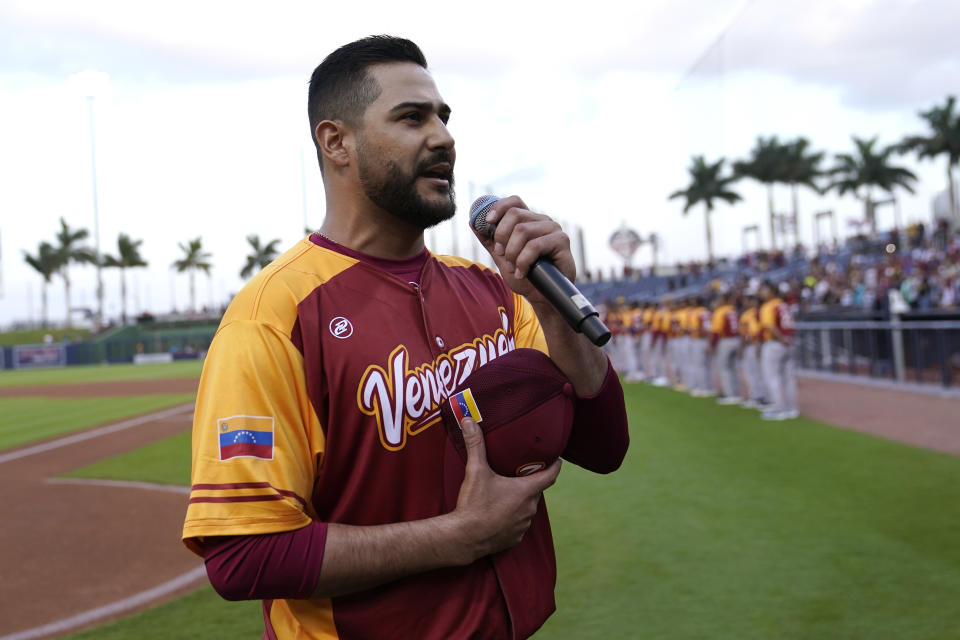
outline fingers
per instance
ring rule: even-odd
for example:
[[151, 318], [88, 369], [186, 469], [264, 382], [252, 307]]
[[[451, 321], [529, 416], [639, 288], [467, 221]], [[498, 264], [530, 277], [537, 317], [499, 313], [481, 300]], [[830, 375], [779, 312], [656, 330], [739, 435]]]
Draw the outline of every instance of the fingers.
[[534, 262], [541, 256], [550, 256], [558, 266], [569, 277], [575, 277], [575, 269], [570, 251], [569, 237], [565, 234], [559, 224], [546, 215], [535, 213], [528, 210], [522, 200], [515, 196], [496, 201], [487, 217], [487, 221], [497, 225], [491, 248], [489, 239], [484, 243], [486, 247], [513, 267], [512, 276], [519, 279], [525, 276]]
[[541, 471], [522, 478], [525, 481], [529, 483], [530, 489], [539, 493], [547, 489], [555, 483], [562, 467], [562, 460], [558, 458], [553, 464]]
[[487, 462], [484, 441], [482, 431], [474, 420], [470, 418], [465, 418], [461, 423], [461, 429], [467, 453], [467, 461], [466, 465], [468, 471], [483, 468], [489, 468]]

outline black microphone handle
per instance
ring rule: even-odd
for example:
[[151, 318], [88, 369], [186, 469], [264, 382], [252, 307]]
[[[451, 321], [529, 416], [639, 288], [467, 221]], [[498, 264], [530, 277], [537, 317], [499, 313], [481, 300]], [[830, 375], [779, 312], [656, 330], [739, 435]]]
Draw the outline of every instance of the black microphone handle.
[[575, 331], [583, 333], [597, 346], [602, 346], [608, 342], [612, 334], [599, 317], [599, 313], [566, 276], [547, 257], [540, 257], [529, 269], [527, 277], [534, 286], [554, 307]]

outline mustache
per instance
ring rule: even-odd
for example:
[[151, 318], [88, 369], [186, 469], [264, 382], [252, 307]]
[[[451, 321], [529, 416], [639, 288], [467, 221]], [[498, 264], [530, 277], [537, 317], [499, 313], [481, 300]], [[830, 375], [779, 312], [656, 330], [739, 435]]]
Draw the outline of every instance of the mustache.
[[450, 181], [452, 185], [453, 179], [454, 160], [451, 152], [444, 150], [436, 152], [425, 158], [418, 164], [415, 175], [419, 175], [428, 169], [439, 164], [446, 164], [450, 165]]

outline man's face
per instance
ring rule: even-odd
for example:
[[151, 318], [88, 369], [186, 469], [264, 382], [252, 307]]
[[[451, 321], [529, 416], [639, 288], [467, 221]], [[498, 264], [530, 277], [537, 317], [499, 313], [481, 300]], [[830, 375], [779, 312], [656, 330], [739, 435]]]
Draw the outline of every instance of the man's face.
[[373, 66], [368, 71], [381, 87], [381, 94], [365, 111], [357, 136], [357, 156], [359, 180], [366, 196], [384, 210], [417, 228], [426, 229], [452, 217], [456, 211], [453, 171], [455, 160], [454, 140], [445, 126], [451, 111], [441, 98], [432, 78], [426, 70], [413, 63], [394, 63]]

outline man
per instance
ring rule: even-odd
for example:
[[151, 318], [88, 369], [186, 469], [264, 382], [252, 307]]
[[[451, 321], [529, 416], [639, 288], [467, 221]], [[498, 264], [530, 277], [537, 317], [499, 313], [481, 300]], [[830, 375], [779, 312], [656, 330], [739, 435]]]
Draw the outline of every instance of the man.
[[793, 319], [789, 308], [778, 295], [772, 283], [765, 283], [761, 288], [761, 296], [764, 301], [759, 311], [759, 319], [762, 331], [761, 364], [765, 384], [770, 393], [772, 406], [763, 412], [762, 418], [766, 420], [784, 420], [798, 417], [797, 388], [795, 365], [793, 353]]
[[624, 302], [622, 306], [622, 322], [624, 327], [623, 346], [626, 378], [627, 382], [640, 382], [645, 379], [640, 354], [640, 344], [644, 330], [642, 323], [642, 312], [638, 301], [633, 301], [629, 303]]
[[755, 293], [744, 296], [744, 310], [740, 317], [739, 326], [741, 341], [740, 359], [742, 364], [743, 376], [747, 382], [748, 398], [742, 405], [747, 408], [764, 409], [767, 403], [767, 393], [760, 362], [760, 345], [762, 341], [762, 332], [759, 321], [759, 300]]
[[678, 391], [686, 391], [687, 387], [685, 383], [686, 365], [688, 358], [687, 350], [689, 342], [687, 332], [687, 314], [688, 306], [685, 299], [676, 299], [671, 307], [670, 312], [670, 326], [669, 330], [670, 338], [668, 344], [668, 358], [670, 365], [668, 376], [671, 380], [672, 388]]
[[[208, 353], [198, 393], [193, 436], [193, 486], [182, 535], [188, 547], [203, 555], [210, 581], [224, 598], [264, 600], [265, 638], [517, 638], [530, 636], [552, 612], [555, 575], [552, 543], [531, 555], [528, 540], [550, 541], [541, 493], [558, 477], [560, 461], [527, 477], [497, 476], [487, 465], [482, 431], [469, 416], [460, 421], [467, 463], [445, 458], [449, 436], [438, 414], [457, 381], [521, 346], [545, 352], [569, 381], [575, 400], [570, 437], [562, 456], [593, 471], [608, 472], [618, 467], [627, 449], [626, 419], [619, 379], [602, 351], [571, 329], [524, 277], [535, 258], [545, 254], [572, 280], [576, 275], [567, 237], [550, 218], [530, 212], [517, 196], [497, 201], [486, 220], [498, 224], [493, 238], [480, 238], [503, 276], [463, 259], [430, 254], [424, 247], [423, 230], [454, 215], [453, 170], [457, 153], [447, 123], [451, 111], [439, 94], [418, 47], [407, 40], [378, 35], [343, 46], [325, 59], [311, 77], [308, 109], [326, 194], [326, 217], [320, 231], [303, 240], [256, 276], [231, 303]], [[456, 463], [463, 479], [450, 505], [443, 480]]]
[[654, 334], [652, 344], [653, 358], [656, 370], [655, 377], [652, 384], [656, 386], [669, 386], [671, 382], [670, 346], [671, 318], [671, 309], [672, 300], [668, 297], [663, 297], [654, 312], [653, 321]]
[[708, 336], [710, 321], [710, 314], [705, 305], [704, 297], [697, 296], [693, 300], [687, 315], [687, 321], [689, 337], [688, 346], [688, 386], [692, 395], [696, 397], [705, 397], [713, 395]]
[[653, 382], [657, 377], [654, 350], [653, 346], [654, 342], [654, 337], [657, 333], [655, 324], [656, 304], [648, 301], [643, 304], [643, 309], [641, 319], [641, 325], [643, 329], [640, 346], [641, 360], [645, 377], [649, 381]]
[[741, 402], [738, 360], [738, 354], [740, 343], [738, 336], [738, 320], [736, 311], [732, 303], [732, 298], [728, 292], [720, 292], [716, 299], [711, 324], [711, 349], [715, 354], [715, 359], [722, 396], [716, 401], [720, 404], [735, 404]]
[[630, 332], [633, 339], [633, 343], [632, 347], [635, 364], [633, 372], [626, 379], [632, 382], [638, 382], [646, 380], [650, 370], [646, 369], [644, 340], [648, 333], [648, 328], [644, 321], [644, 309], [646, 305], [638, 301], [633, 301], [630, 305]]

